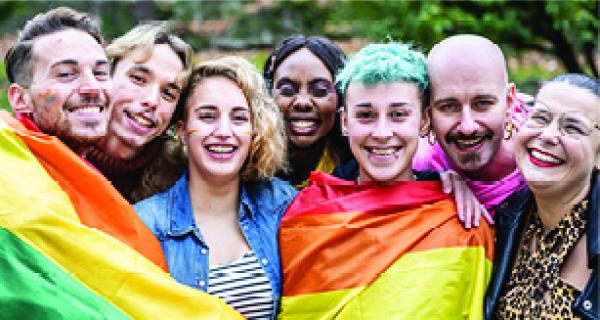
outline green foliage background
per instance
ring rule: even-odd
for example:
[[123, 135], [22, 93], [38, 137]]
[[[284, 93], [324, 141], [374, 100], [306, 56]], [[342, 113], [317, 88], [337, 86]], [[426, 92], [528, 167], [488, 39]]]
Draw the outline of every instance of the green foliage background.
[[[447, 36], [460, 33], [474, 33], [484, 35], [500, 45], [508, 57], [518, 58], [529, 52], [534, 51], [549, 59], [554, 57], [559, 63], [555, 70], [532, 64], [518, 64], [509, 69], [510, 77], [523, 92], [533, 93], [538, 82], [562, 72], [583, 72], [598, 77], [597, 59], [598, 55], [599, 0], [571, 0], [567, 1], [549, 0], [522, 1], [494, 0], [451, 1], [433, 0], [413, 1], [391, 0], [279, 0], [265, 6], [254, 0], [194, 1], [183, 0], [77, 1], [0, 1], [0, 35], [12, 35], [36, 14], [58, 6], [68, 6], [78, 10], [89, 12], [100, 21], [103, 32], [109, 40], [126, 32], [141, 20], [169, 20], [186, 41], [198, 51], [217, 49], [232, 55], [246, 49], [259, 49], [248, 57], [261, 69], [267, 51], [277, 42], [290, 34], [323, 35], [338, 40], [362, 39], [368, 41], [385, 41], [389, 39], [411, 42], [426, 52], [436, 43]], [[215, 21], [227, 22], [226, 33], [200, 32], [193, 27]], [[0, 75], [0, 108], [6, 107], [6, 79], [4, 71]]]

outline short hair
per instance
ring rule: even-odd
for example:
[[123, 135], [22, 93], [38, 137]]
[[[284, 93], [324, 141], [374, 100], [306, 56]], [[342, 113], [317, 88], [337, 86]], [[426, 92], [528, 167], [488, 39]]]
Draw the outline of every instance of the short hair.
[[227, 56], [203, 62], [194, 67], [187, 87], [184, 91], [178, 105], [175, 118], [180, 119], [186, 119], [188, 115], [185, 109], [187, 99], [192, 95], [194, 90], [204, 79], [217, 76], [222, 76], [234, 82], [240, 87], [250, 106], [251, 120], [254, 132], [249, 155], [242, 169], [241, 175], [242, 181], [253, 182], [274, 177], [276, 172], [285, 169], [287, 153], [284, 125], [282, 116], [277, 106], [268, 93], [263, 79], [254, 66], [244, 59], [239, 57]]
[[370, 44], [363, 48], [350, 58], [336, 78], [336, 82], [344, 96], [350, 83], [357, 82], [366, 85], [374, 85], [380, 83], [384, 83], [407, 82], [416, 84], [418, 88], [422, 103], [422, 107], [427, 106], [427, 101], [429, 82], [427, 71], [426, 60], [424, 54], [416, 49], [411, 45], [398, 42], [391, 42], [384, 44]]
[[542, 87], [550, 83], [565, 83], [587, 90], [591, 92], [595, 95], [600, 98], [600, 84], [599, 80], [583, 74], [575, 73], [565, 74], [559, 75], [546, 82], [542, 84]]
[[160, 44], [166, 44], [171, 48], [181, 61], [184, 67], [186, 79], [188, 77], [192, 67], [192, 59], [193, 51], [190, 45], [189, 45], [180, 38], [170, 31], [165, 23], [146, 23], [139, 25], [120, 37], [114, 40], [107, 46], [106, 51], [107, 55], [110, 60], [111, 68], [111, 73], [114, 72], [116, 66], [119, 61], [133, 51], [141, 49], [143, 54], [142, 59], [145, 60], [151, 57], [154, 46]]
[[70, 8], [64, 7], [60, 7], [37, 15], [26, 23], [15, 42], [9, 49], [5, 57], [5, 63], [8, 80], [12, 83], [17, 83], [25, 87], [29, 87], [32, 81], [35, 58], [32, 53], [33, 45], [36, 38], [68, 29], [73, 29], [85, 32], [91, 36], [102, 46], [104, 46], [104, 40], [101, 35], [99, 26], [88, 14], [76, 11]]

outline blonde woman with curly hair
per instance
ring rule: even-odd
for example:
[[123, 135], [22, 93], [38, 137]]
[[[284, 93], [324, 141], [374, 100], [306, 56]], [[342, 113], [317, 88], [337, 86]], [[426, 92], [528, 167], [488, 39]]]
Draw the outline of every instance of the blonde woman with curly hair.
[[264, 82], [252, 65], [242, 58], [226, 57], [201, 63], [194, 68], [187, 88], [182, 95], [176, 115], [180, 119], [179, 132], [188, 154], [188, 171], [169, 189], [133, 206], [144, 221], [160, 240], [172, 276], [181, 283], [219, 296], [248, 318], [275, 318], [281, 292], [281, 276], [277, 237], [277, 231], [281, 216], [296, 194], [295, 189], [286, 182], [273, 177], [275, 173], [285, 167], [286, 144], [283, 121], [276, 105], [267, 95]]

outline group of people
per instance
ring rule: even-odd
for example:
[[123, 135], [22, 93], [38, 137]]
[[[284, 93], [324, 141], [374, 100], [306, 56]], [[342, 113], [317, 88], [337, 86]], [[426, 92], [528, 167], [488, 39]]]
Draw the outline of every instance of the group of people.
[[600, 85], [598, 80], [582, 74], [563, 74], [544, 83], [532, 99], [522, 100], [509, 80], [504, 56], [498, 45], [479, 35], [455, 35], [436, 44], [426, 56], [412, 45], [394, 42], [367, 45], [349, 58], [335, 43], [323, 37], [290, 36], [277, 45], [266, 60], [262, 74], [244, 58], [229, 56], [192, 64], [192, 48], [161, 24], [142, 24], [106, 45], [95, 22], [86, 14], [58, 7], [28, 21], [5, 57], [9, 100], [18, 121], [30, 131], [57, 137], [103, 179], [110, 181], [159, 241], [170, 275], [180, 283], [219, 297], [248, 319], [290, 318], [317, 319], [439, 318], [500, 319], [598, 319], [598, 221], [600, 186]]

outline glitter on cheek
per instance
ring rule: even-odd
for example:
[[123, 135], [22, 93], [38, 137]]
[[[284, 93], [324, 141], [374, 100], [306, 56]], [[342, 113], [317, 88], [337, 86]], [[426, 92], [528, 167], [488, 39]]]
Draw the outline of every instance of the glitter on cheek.
[[45, 90], [39, 94], [39, 97], [44, 100], [47, 104], [51, 104], [57, 101], [57, 97], [53, 90], [51, 89], [47, 89]]

